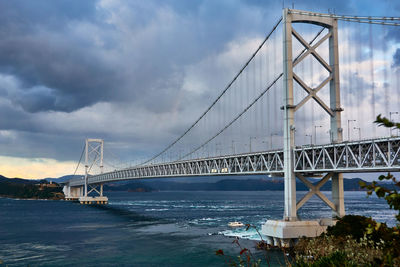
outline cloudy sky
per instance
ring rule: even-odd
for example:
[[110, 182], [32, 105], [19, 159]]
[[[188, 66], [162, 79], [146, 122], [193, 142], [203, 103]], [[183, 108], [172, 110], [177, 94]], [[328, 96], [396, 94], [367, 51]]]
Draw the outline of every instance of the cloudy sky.
[[[121, 160], [130, 160], [151, 155], [161, 149], [179, 135], [212, 101], [233, 74], [249, 56], [254, 48], [233, 49], [263, 38], [282, 13], [282, 1], [262, 0], [133, 0], [129, 1], [115, 0], [35, 0], [0, 0], [0, 174], [10, 177], [39, 178], [60, 176], [72, 173], [79, 158], [85, 138], [102, 138]], [[305, 0], [285, 3], [298, 9], [322, 12], [334, 11], [339, 14], [394, 16], [400, 14], [400, 1], [363, 1], [349, 0], [327, 1]], [[395, 57], [400, 64], [400, 49]], [[211, 80], [214, 88], [209, 86]], [[218, 80], [214, 77], [225, 77]]]

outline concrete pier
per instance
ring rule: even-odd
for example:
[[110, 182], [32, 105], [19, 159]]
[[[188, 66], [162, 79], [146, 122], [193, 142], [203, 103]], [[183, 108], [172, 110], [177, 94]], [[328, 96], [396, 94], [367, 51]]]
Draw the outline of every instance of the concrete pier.
[[[65, 185], [63, 191], [65, 196], [65, 200], [70, 201], [77, 201], [81, 204], [108, 204], [108, 198], [105, 196], [103, 196], [103, 189], [101, 184], [100, 186], [100, 191], [96, 190], [97, 189], [93, 186], [91, 191], [87, 193], [86, 194], [84, 190], [85, 188], [81, 186], [77, 187], [71, 187], [67, 185]], [[99, 193], [99, 196], [95, 196], [93, 197], [88, 195], [88, 194], [93, 191]]]
[[80, 185], [80, 187], [71, 187], [67, 185], [66, 184], [63, 188], [63, 192], [65, 196], [65, 200], [70, 201], [75, 201], [79, 200], [79, 199], [83, 194], [83, 189]]
[[295, 221], [273, 220], [269, 220], [262, 226], [261, 233], [266, 236], [266, 240], [269, 245], [280, 247], [289, 247], [294, 245], [299, 238], [304, 237], [316, 237], [325, 232], [328, 226], [335, 225], [336, 221], [329, 218], [325, 219], [305, 221]]
[[108, 204], [108, 198], [104, 196], [92, 197], [88, 197], [82, 196], [84, 197], [80, 197], [79, 200], [80, 204]]

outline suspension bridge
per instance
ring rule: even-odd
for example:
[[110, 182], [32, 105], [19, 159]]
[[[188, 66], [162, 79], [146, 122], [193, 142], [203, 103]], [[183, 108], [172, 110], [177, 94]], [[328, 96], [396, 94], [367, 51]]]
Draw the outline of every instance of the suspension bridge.
[[[400, 70], [400, 46], [393, 37], [400, 24], [400, 18], [393, 17], [347, 16], [317, 13], [284, 8], [283, 14], [264, 39], [260, 40], [251, 56], [205, 110], [183, 133], [161, 151], [148, 159], [133, 166], [104, 171], [104, 140], [87, 138], [81, 160], [84, 154], [84, 175], [80, 178], [72, 179], [65, 183], [64, 190], [67, 200], [78, 200], [83, 204], [97, 203], [103, 204], [109, 201], [103, 194], [103, 184], [117, 181], [152, 178], [240, 175], [260, 175], [284, 177], [284, 220], [268, 220], [262, 228], [262, 232], [271, 244], [287, 245], [290, 240], [303, 236], [316, 236], [334, 222], [331, 218], [312, 221], [300, 221], [297, 215], [298, 211], [314, 194], [331, 208], [333, 217], [345, 215], [343, 188], [343, 173], [396, 172], [400, 170], [400, 138], [395, 131], [376, 127], [374, 121], [377, 114], [383, 114], [393, 119], [400, 113], [395, 110], [400, 102], [399, 74]], [[310, 189], [300, 200], [296, 199], [296, 179], [301, 181]], [[328, 180], [332, 180], [332, 199], [326, 196], [319, 190]], [[314, 185], [306, 177], [320, 177], [320, 181]], [[98, 172], [93, 174], [94, 166], [98, 166]], [[357, 130], [358, 138], [353, 137]]]

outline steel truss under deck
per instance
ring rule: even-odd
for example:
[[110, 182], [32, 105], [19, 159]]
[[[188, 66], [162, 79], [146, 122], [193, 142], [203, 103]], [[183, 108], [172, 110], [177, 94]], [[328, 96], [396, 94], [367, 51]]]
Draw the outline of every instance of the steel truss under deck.
[[[333, 172], [345, 173], [356, 172], [380, 172], [389, 171], [393, 172], [400, 171], [400, 137], [393, 137], [391, 138], [378, 139], [353, 142], [346, 142], [335, 144], [296, 147], [294, 151], [295, 173], [306, 176], [313, 174], [317, 174]], [[96, 184], [124, 180], [148, 178], [156, 178], [202, 176], [228, 175], [271, 174], [275, 176], [283, 176], [284, 167], [283, 158], [283, 150], [271, 151], [199, 159], [187, 160], [133, 167], [88, 177], [88, 184]], [[69, 186], [79, 186], [84, 185], [84, 179], [74, 179], [69, 181]]]

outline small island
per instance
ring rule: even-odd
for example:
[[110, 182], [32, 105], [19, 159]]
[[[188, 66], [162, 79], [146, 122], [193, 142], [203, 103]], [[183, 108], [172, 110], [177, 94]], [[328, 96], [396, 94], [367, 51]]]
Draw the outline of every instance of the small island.
[[62, 190], [62, 186], [56, 183], [45, 181], [47, 180], [32, 180], [16, 179], [12, 179], [6, 178], [2, 176], [0, 180], [0, 197], [16, 198], [23, 199], [40, 199], [59, 200], [64, 199], [64, 195]]

